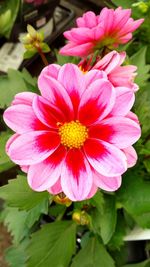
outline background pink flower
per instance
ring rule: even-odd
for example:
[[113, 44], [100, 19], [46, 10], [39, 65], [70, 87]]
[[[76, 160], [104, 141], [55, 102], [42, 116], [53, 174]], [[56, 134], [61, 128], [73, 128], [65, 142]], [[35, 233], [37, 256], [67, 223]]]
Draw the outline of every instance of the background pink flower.
[[131, 14], [131, 9], [124, 9], [124, 10], [120, 7], [115, 10], [106, 8], [103, 8], [99, 15], [97, 16], [91, 11], [86, 12], [83, 16], [77, 19], [77, 27], [65, 32], [64, 31], [64, 35], [69, 42], [60, 50], [60, 54], [84, 57], [103, 47], [108, 47], [112, 48], [125, 43], [132, 39], [132, 32], [136, 30], [140, 26], [144, 19], [134, 20], [130, 18]]
[[116, 51], [112, 51], [106, 55], [94, 65], [93, 69], [97, 69], [105, 71], [107, 73], [109, 81], [113, 84], [114, 87], [118, 87], [122, 86], [127, 87], [134, 91], [137, 91], [138, 89], [138, 85], [134, 83], [134, 79], [137, 74], [136, 72], [137, 68], [137, 67], [133, 65], [121, 66], [125, 59], [126, 55], [126, 53], [124, 52], [119, 53]]
[[110, 191], [116, 190], [121, 184], [121, 176], [129, 167], [134, 165], [137, 159], [135, 150], [131, 146], [140, 138], [140, 128], [138, 123], [128, 117], [131, 107], [128, 103], [128, 100], [121, 101], [121, 97], [117, 96], [116, 91], [112, 85], [107, 79], [105, 72], [97, 70], [92, 70], [85, 74], [75, 65], [66, 63], [63, 67], [53, 64], [43, 69], [38, 79], [38, 83], [42, 96], [27, 92], [23, 93], [17, 94], [11, 106], [4, 112], [4, 120], [9, 127], [16, 132], [10, 139], [7, 144], [7, 153], [14, 162], [20, 165], [23, 170], [27, 172], [28, 182], [32, 190], [41, 191], [47, 190], [53, 194], [57, 194], [63, 191], [69, 199], [74, 201], [81, 200], [92, 197], [95, 193], [98, 187]]

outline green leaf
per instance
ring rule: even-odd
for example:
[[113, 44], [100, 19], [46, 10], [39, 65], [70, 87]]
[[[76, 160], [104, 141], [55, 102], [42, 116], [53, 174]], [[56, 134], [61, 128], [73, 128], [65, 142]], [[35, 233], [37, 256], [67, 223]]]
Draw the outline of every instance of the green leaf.
[[102, 237], [104, 244], [107, 244], [111, 238], [115, 230], [116, 224], [117, 214], [115, 202], [115, 196], [107, 195], [106, 194], [103, 198], [103, 194], [100, 192], [98, 192], [90, 201], [90, 203], [94, 206], [91, 211], [91, 221], [92, 227], [95, 233], [99, 234]]
[[146, 169], [150, 174], [150, 158], [148, 158], [143, 161], [143, 162]]
[[23, 57], [25, 59], [29, 59], [33, 57], [37, 52], [37, 50], [33, 50], [33, 51], [28, 50], [24, 52]]
[[133, 0], [125, 0], [127, 1], [121, 0], [111, 0], [111, 2], [117, 6], [121, 6], [123, 8], [130, 8], [133, 3]]
[[149, 73], [150, 67], [150, 65], [146, 65], [146, 57], [147, 47], [142, 47], [139, 51], [134, 54], [130, 59], [130, 63], [137, 66], [138, 67], [137, 71], [138, 75], [136, 76], [135, 81], [140, 87], [142, 87], [147, 83], [145, 82], [149, 79], [150, 75]]
[[[115, 267], [114, 262], [110, 255], [109, 255], [107, 251], [103, 245], [99, 243], [98, 239], [95, 237], [91, 238], [90, 238], [86, 245], [80, 250], [78, 254], [74, 257], [73, 262], [70, 267], [108, 267]], [[44, 267], [43, 265], [42, 267]]]
[[[142, 177], [141, 172], [136, 169], [135, 170], [131, 170], [124, 176], [123, 183], [121, 188], [117, 193], [117, 198], [123, 207], [134, 219], [140, 226], [145, 227], [146, 222], [138, 219], [140, 216], [144, 216], [148, 218], [150, 211], [150, 181], [142, 179]], [[147, 224], [150, 220], [148, 219]], [[146, 225], [149, 226], [150, 228], [150, 225]]]
[[121, 267], [150, 267], [150, 260], [146, 260], [146, 261], [140, 263], [132, 264], [128, 264]]
[[12, 208], [6, 207], [4, 211], [4, 225], [7, 226], [8, 232], [10, 232], [13, 238], [13, 243], [16, 245], [18, 245], [23, 238], [29, 233], [29, 229], [26, 224], [26, 220], [27, 220], [28, 213], [24, 211], [18, 211], [18, 209], [16, 208]]
[[25, 82], [27, 82], [27, 84], [32, 85], [34, 87], [38, 86], [37, 85], [37, 78], [36, 77], [32, 77], [31, 74], [27, 71], [28, 70], [24, 68], [22, 71], [22, 76]]
[[0, 173], [9, 169], [15, 165], [13, 162], [12, 163], [10, 159], [7, 155], [5, 151], [5, 149], [6, 143], [9, 138], [11, 135], [10, 133], [6, 132], [1, 132], [0, 137]]
[[64, 211], [65, 213], [66, 207], [67, 206], [63, 205], [56, 204], [49, 207], [49, 215], [52, 216], [56, 217], [63, 213]]
[[150, 127], [150, 122], [149, 124], [150, 118], [150, 87], [150, 83], [146, 83], [148, 84], [143, 88], [139, 90], [136, 94], [136, 100], [134, 108], [135, 106], [135, 111], [139, 118], [140, 123], [142, 127], [142, 132], [143, 136], [149, 135]]
[[[8, 17], [7, 19], [7, 23], [5, 23], [5, 25], [4, 24], [1, 26], [3, 31], [2, 30], [2, 34], [7, 38], [9, 38], [9, 37], [11, 33], [12, 28], [15, 22], [19, 9], [20, 4], [20, 0], [6, 0], [8, 1], [4, 1], [1, 6], [1, 12], [3, 13], [7, 11], [8, 10], [10, 10], [11, 14], [8, 21]], [[5, 22], [6, 22], [6, 18], [5, 17]], [[4, 23], [4, 18], [3, 21]], [[4, 25], [5, 27], [3, 28]]]
[[34, 267], [32, 266], [41, 267], [48, 267], [52, 266], [59, 267], [68, 267], [70, 261], [72, 256], [75, 252], [76, 240], [75, 238], [76, 226], [74, 223], [67, 221], [58, 221], [60, 222], [56, 222], [48, 224], [43, 226], [42, 229], [33, 234], [31, 241], [28, 247], [27, 251], [29, 258], [28, 262], [27, 263], [27, 267]]
[[107, 244], [111, 238], [115, 230], [117, 218], [117, 213], [116, 209], [115, 196], [107, 195], [106, 194], [103, 209], [103, 211], [100, 218], [100, 222], [101, 236], [103, 240], [104, 244]]
[[108, 244], [111, 249], [116, 250], [114, 249], [120, 250], [120, 248], [124, 243], [123, 239], [126, 233], [126, 226], [124, 218], [121, 212], [118, 212], [117, 221], [115, 232], [114, 232], [112, 237], [109, 243], [110, 244]]
[[27, 182], [26, 176], [20, 175], [16, 178], [18, 179], [9, 180], [9, 183], [0, 188], [0, 197], [6, 200], [10, 207], [16, 207], [23, 210], [29, 210], [44, 202], [48, 203], [48, 199], [50, 198], [50, 194], [47, 192], [36, 192], [31, 189], [30, 188]]
[[143, 155], [148, 156], [150, 155], [150, 140], [148, 140], [140, 150], [139, 154]]
[[11, 17], [11, 10], [9, 9], [7, 10], [3, 13], [0, 15], [0, 35], [5, 35], [5, 32], [7, 32], [9, 21], [10, 23]]
[[19, 246], [14, 246], [14, 245], [8, 248], [5, 253], [5, 260], [8, 264], [9, 267], [26, 267], [26, 263], [25, 265], [26, 259], [26, 255], [25, 250], [27, 246], [28, 242], [28, 240], [25, 240], [18, 245]]
[[8, 76], [0, 76], [0, 90], [1, 88], [0, 97], [0, 108], [6, 108], [4, 107], [10, 105], [10, 104], [13, 99], [14, 95], [20, 92], [27, 91], [28, 91], [28, 88], [27, 88], [25, 83], [22, 77], [20, 72], [15, 70], [9, 69], [8, 72]]
[[98, 192], [94, 195], [95, 196], [88, 201], [91, 203], [92, 207], [93, 206], [97, 208], [97, 210], [101, 212], [103, 208], [104, 201], [103, 194], [99, 189]]
[[23, 79], [26, 85], [26, 88], [28, 88], [28, 92], [29, 91], [39, 94], [39, 91], [37, 83], [37, 77], [32, 77], [30, 73], [24, 68], [21, 73]]
[[137, 223], [139, 225], [143, 228], [150, 228], [150, 212], [146, 212], [148, 213], [139, 214], [141, 215], [134, 215], [134, 219]]
[[40, 203], [35, 207], [33, 208], [28, 211], [27, 212], [28, 215], [27, 216], [26, 223], [28, 228], [31, 228], [34, 224], [37, 220], [38, 222], [38, 220], [42, 213], [43, 214], [47, 214], [48, 212], [48, 205], [47, 201], [44, 201]]
[[69, 62], [70, 63], [78, 64], [80, 60], [81, 59], [77, 57], [67, 56], [60, 55], [56, 49], [55, 51], [57, 62], [57, 64], [62, 65], [63, 65]]
[[103, 193], [99, 191], [98, 191], [94, 197], [89, 200], [89, 201], [92, 206], [91, 211], [90, 209], [91, 221], [91, 226], [93, 232], [94, 230], [94, 233], [101, 235], [100, 226], [101, 215], [103, 211], [103, 206], [104, 202]]
[[0, 76], [0, 108], [4, 108], [7, 106], [9, 106], [15, 95], [15, 94], [26, 91], [30, 91], [33, 92], [34, 90], [33, 81], [35, 81], [34, 77], [31, 83], [31, 76], [28, 73], [28, 77], [30, 76], [30, 78], [27, 82], [27, 72], [23, 71], [23, 73], [19, 71], [13, 69], [9, 69], [8, 71], [8, 75]]
[[43, 52], [46, 53], [50, 52], [51, 50], [49, 46], [47, 45], [49, 44], [44, 43], [43, 42], [41, 47]]
[[4, 223], [7, 227], [9, 232], [10, 232], [13, 237], [13, 241], [15, 245], [17, 245], [21, 242], [24, 237], [28, 236], [30, 229], [43, 213], [47, 213], [48, 209], [48, 207], [45, 202], [40, 203], [40, 204], [28, 211], [20, 211], [16, 208], [14, 208], [6, 207], [3, 213], [4, 213]]
[[88, 231], [89, 232], [84, 232], [86, 233], [82, 236], [80, 244], [82, 249], [83, 248], [84, 248], [93, 234], [92, 233]]

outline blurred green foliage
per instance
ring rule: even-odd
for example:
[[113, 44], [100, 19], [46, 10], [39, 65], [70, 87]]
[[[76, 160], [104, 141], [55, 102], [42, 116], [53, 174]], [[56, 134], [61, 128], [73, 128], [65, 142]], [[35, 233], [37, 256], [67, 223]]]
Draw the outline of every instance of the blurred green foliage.
[[[142, 137], [136, 145], [136, 149], [139, 157], [138, 164], [127, 172], [123, 177], [123, 182], [121, 188], [115, 193], [110, 193], [99, 191], [92, 199], [74, 203], [68, 208], [53, 202], [53, 197], [46, 192], [40, 193], [34, 192], [28, 187], [26, 176], [16, 167], [17, 174], [15, 179], [10, 180], [8, 184], [0, 188], [0, 196], [5, 202], [0, 218], [7, 227], [12, 236], [12, 246], [6, 250], [6, 259], [10, 267], [121, 267], [150, 267], [150, 259], [136, 264], [126, 264], [127, 258], [126, 246], [123, 239], [127, 232], [136, 225], [144, 229], [150, 227], [150, 116], [150, 55], [150, 1], [112, 0], [115, 5], [120, 5], [124, 8], [132, 8], [133, 16], [136, 19], [144, 17], [145, 21], [134, 37], [133, 41], [126, 46], [128, 55], [128, 64], [133, 64], [137, 66], [138, 75], [136, 81], [140, 88], [136, 95], [136, 99], [134, 110], [139, 118], [142, 129]], [[27, 70], [19, 71], [13, 70], [9, 70], [7, 75], [0, 76], [0, 118], [3, 122], [2, 114], [5, 108], [9, 106], [15, 94], [24, 91], [38, 92], [37, 83], [37, 79], [32, 77]], [[0, 12], [0, 33], [8, 37], [15, 19], [18, 8], [16, 0], [16, 7], [13, 0], [9, 0], [9, 5], [2, 8]], [[1, 125], [2, 130], [0, 136], [0, 180], [3, 175], [7, 176], [10, 170], [14, 165], [4, 152], [5, 148], [5, 144], [11, 134], [3, 123]], [[85, 211], [89, 216], [89, 224], [85, 226], [75, 224], [72, 220], [72, 215], [75, 210]], [[57, 63], [62, 65], [68, 62], [78, 63], [79, 58], [65, 57], [57, 54]]]

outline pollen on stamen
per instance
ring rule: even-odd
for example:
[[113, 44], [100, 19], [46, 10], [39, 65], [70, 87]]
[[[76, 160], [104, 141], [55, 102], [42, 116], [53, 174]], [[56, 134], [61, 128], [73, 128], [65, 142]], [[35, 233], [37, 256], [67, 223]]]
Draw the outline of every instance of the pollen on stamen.
[[82, 66], [79, 66], [79, 69], [83, 72], [81, 73], [85, 74], [89, 71], [87, 70], [85, 70]]
[[61, 137], [61, 145], [62, 143], [65, 147], [72, 148], [81, 148], [88, 137], [88, 129], [77, 120], [76, 121], [72, 121], [68, 123], [65, 123], [59, 127], [59, 134]]

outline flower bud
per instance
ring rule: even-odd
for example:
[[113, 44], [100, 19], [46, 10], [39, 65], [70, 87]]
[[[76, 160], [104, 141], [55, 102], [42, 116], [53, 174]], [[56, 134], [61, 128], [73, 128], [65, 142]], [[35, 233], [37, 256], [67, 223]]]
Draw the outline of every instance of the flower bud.
[[69, 207], [72, 203], [72, 201], [67, 197], [66, 196], [63, 192], [59, 194], [54, 196], [53, 200], [58, 204], [65, 205], [67, 207]]
[[82, 225], [88, 225], [90, 222], [90, 218], [87, 212], [78, 210], [77, 210], [73, 212], [72, 216], [73, 222], [74, 220], [77, 224]]
[[36, 39], [37, 35], [37, 31], [30, 25], [28, 23], [27, 27], [27, 31], [31, 37], [32, 39]]
[[[36, 48], [36, 50], [41, 49], [44, 53], [45, 51], [48, 52], [50, 51], [50, 48], [48, 51], [48, 47], [49, 48], [47, 44], [43, 42], [44, 38], [44, 34], [41, 32], [36, 31], [31, 25], [28, 25], [27, 28], [27, 34], [24, 35], [20, 37], [20, 41], [24, 44], [25, 48], [30, 51], [31, 50], [34, 48]], [[44, 49], [46, 45], [47, 50], [46, 48], [44, 52], [44, 50]]]

